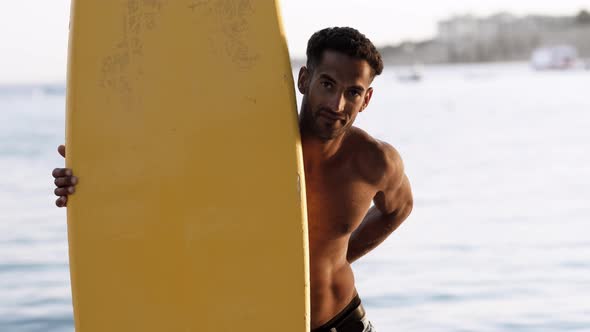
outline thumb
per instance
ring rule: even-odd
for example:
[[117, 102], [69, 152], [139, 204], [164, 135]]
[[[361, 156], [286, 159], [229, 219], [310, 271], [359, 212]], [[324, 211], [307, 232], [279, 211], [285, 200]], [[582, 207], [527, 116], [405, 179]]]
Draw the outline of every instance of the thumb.
[[58, 147], [58, 151], [61, 156], [65, 158], [65, 154], [66, 148], [65, 150], [65, 145], [59, 145]]

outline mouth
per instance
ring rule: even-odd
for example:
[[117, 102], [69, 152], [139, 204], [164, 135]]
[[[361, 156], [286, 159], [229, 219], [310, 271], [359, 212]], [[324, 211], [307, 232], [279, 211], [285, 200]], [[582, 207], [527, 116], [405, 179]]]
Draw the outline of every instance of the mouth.
[[326, 118], [333, 121], [344, 121], [345, 119], [339, 114], [333, 112], [327, 111], [320, 111], [319, 114], [319, 116]]

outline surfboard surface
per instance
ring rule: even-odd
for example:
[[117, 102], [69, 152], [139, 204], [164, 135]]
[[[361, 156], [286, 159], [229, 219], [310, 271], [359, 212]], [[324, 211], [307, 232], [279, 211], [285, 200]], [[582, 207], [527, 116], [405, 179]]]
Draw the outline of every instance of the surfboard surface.
[[307, 232], [304, 181], [292, 73], [276, 1], [222, 0], [112, 0], [90, 1], [72, 0], [71, 14], [66, 127], [67, 164], [79, 178], [78, 190], [67, 203], [71, 279], [76, 331], [308, 331], [309, 319]]

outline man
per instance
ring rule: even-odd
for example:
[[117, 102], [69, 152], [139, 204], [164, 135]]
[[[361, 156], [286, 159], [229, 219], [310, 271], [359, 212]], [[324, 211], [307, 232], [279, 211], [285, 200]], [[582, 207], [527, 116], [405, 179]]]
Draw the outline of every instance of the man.
[[[380, 55], [370, 40], [353, 28], [329, 28], [317, 32], [310, 38], [307, 51], [307, 64], [300, 69], [297, 85], [303, 96], [300, 114], [300, 123], [307, 193], [310, 257], [311, 331], [366, 332], [375, 330], [367, 320], [355, 288], [353, 271], [350, 264], [369, 252], [385, 240], [410, 214], [413, 204], [409, 181], [405, 175], [401, 158], [394, 148], [373, 138], [362, 130], [352, 126], [357, 115], [366, 109], [373, 94], [371, 84], [374, 78], [382, 72], [383, 65]], [[68, 194], [73, 194], [77, 180], [70, 169], [54, 169], [57, 199], [56, 204], [60, 207], [66, 206]], [[65, 148], [61, 145], [58, 150], [64, 155]], [[369, 209], [372, 201], [375, 205]]]

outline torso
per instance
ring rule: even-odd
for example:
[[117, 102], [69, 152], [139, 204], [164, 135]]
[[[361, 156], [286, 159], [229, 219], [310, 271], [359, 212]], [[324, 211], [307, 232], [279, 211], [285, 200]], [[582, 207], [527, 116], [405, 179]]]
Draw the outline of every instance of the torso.
[[377, 141], [358, 129], [353, 128], [343, 142], [341, 150], [333, 159], [322, 165], [306, 165], [306, 184], [309, 228], [312, 329], [323, 325], [341, 311], [351, 301], [355, 294], [354, 276], [351, 267], [346, 258], [349, 238], [362, 221], [377, 191], [376, 180], [366, 171], [370, 169], [372, 157], [366, 154], [379, 149]]

